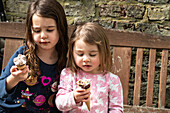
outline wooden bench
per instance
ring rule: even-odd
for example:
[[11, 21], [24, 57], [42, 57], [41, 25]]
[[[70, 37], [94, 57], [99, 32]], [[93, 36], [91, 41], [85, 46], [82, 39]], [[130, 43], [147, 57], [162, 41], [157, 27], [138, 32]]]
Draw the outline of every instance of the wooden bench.
[[[110, 29], [106, 30], [106, 32], [110, 41], [110, 44], [113, 48], [112, 53], [113, 51], [113, 60], [114, 66], [113, 66], [115, 74], [117, 74], [120, 78], [123, 86], [124, 104], [124, 112], [127, 113], [170, 113], [170, 108], [165, 108], [166, 88], [167, 79], [168, 59], [168, 50], [170, 50], [170, 37], [166, 36], [157, 36], [146, 34], [134, 32], [119, 31], [115, 30], [109, 30]], [[3, 62], [3, 69], [6, 64], [7, 64], [9, 59], [16, 49], [23, 44], [24, 40], [25, 26], [23, 23], [4, 23], [0, 22], [0, 39], [5, 37], [5, 44]], [[147, 81], [145, 105], [140, 106], [140, 96], [142, 71], [143, 53], [144, 48], [150, 49], [149, 50], [149, 60]], [[156, 53], [157, 49], [162, 49], [160, 76], [158, 102], [158, 107], [153, 107], [153, 95], [154, 83], [155, 69]], [[136, 48], [136, 58], [135, 73], [135, 77], [133, 97], [133, 105], [128, 105], [129, 86], [131, 62], [133, 60], [132, 57], [132, 48]], [[73, 30], [74, 26], [69, 26], [69, 37]]]

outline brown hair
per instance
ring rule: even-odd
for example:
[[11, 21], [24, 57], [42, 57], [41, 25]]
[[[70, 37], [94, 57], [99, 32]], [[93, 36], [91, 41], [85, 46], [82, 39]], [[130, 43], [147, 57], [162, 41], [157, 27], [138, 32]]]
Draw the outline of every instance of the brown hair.
[[100, 57], [100, 71], [104, 71], [111, 72], [112, 70], [112, 60], [111, 56], [110, 49], [109, 41], [105, 33], [105, 30], [99, 25], [94, 23], [90, 23], [90, 22], [78, 26], [74, 31], [71, 36], [69, 44], [69, 53], [68, 58], [67, 67], [70, 67], [73, 72], [77, 72], [77, 71], [79, 68], [76, 64], [74, 60], [73, 53], [73, 48], [76, 40], [83, 39], [86, 43], [94, 45], [94, 44], [97, 45], [99, 51]]
[[65, 13], [63, 8], [60, 3], [55, 0], [35, 0], [29, 7], [27, 12], [26, 25], [26, 41], [27, 51], [26, 49], [27, 62], [31, 71], [31, 73], [33, 76], [37, 76], [35, 72], [39, 71], [39, 60], [37, 56], [36, 55], [36, 45], [32, 37], [31, 28], [33, 23], [32, 22], [32, 18], [35, 13], [38, 14], [43, 17], [55, 19], [57, 27], [59, 35], [59, 40], [57, 44], [56, 45], [56, 50], [59, 54], [58, 55], [58, 68], [59, 74], [64, 67], [65, 67], [66, 61], [67, 57], [66, 59], [68, 48], [68, 33], [67, 35], [68, 29], [67, 22]]

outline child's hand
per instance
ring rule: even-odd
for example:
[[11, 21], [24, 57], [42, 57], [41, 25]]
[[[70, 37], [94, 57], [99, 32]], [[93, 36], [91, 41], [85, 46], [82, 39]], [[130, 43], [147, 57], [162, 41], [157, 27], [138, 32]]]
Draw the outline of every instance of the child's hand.
[[10, 70], [11, 74], [11, 76], [14, 76], [12, 77], [18, 81], [18, 82], [21, 81], [25, 80], [28, 76], [29, 69], [27, 65], [24, 69], [20, 70], [17, 70], [17, 66], [12, 66]]
[[27, 65], [24, 69], [20, 70], [17, 70], [17, 66], [12, 66], [10, 70], [11, 74], [7, 77], [6, 83], [6, 87], [7, 93], [9, 91], [14, 87], [21, 81], [25, 80], [28, 76], [29, 69]]
[[73, 94], [74, 96], [74, 100], [75, 98], [76, 103], [82, 102], [86, 102], [89, 101], [90, 97], [89, 99], [90, 94], [91, 94], [89, 90], [81, 89], [83, 88], [79, 88], [75, 90]]

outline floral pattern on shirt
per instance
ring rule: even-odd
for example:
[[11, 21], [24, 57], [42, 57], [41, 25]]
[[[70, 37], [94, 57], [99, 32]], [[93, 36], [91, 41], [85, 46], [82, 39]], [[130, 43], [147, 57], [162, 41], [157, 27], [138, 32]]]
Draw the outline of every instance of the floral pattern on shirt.
[[73, 95], [73, 89], [74, 91], [77, 87], [76, 82], [80, 79], [90, 79], [91, 81], [91, 94], [90, 98], [91, 102], [91, 108], [90, 113], [122, 113], [123, 111], [123, 95], [122, 86], [119, 77], [110, 72], [108, 73], [104, 72], [101, 74], [92, 74], [84, 72], [81, 70], [78, 71], [77, 74], [71, 72], [70, 68], [65, 68], [61, 73], [60, 77], [60, 81], [59, 90], [56, 96], [56, 104], [58, 108], [66, 113], [89, 113], [88, 109], [85, 103], [77, 105], [76, 104]]

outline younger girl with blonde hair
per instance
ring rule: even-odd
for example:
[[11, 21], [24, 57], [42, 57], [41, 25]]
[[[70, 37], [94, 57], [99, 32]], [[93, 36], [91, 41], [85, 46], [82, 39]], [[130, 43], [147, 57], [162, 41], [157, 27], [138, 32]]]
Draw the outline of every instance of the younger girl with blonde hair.
[[[119, 77], [112, 73], [112, 60], [110, 50], [109, 42], [105, 33], [104, 29], [100, 26], [94, 23], [86, 23], [78, 26], [73, 33], [70, 39], [69, 46], [69, 52], [68, 59], [67, 68], [63, 69], [60, 76], [60, 81], [59, 90], [56, 96], [56, 104], [59, 110], [63, 111], [65, 113], [86, 113], [90, 111], [92, 113], [123, 113], [123, 95], [122, 86]], [[81, 79], [87, 79], [91, 81], [91, 91], [82, 88], [78, 87], [76, 83]], [[85, 103], [89, 101], [90, 99], [90, 108], [89, 110]]]

